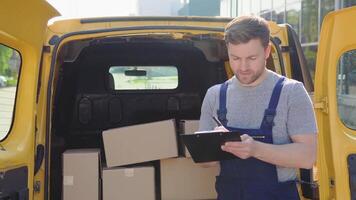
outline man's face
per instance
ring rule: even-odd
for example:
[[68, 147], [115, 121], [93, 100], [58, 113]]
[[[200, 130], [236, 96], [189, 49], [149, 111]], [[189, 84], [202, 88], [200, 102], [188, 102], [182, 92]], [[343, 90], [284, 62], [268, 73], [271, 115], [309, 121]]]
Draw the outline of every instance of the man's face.
[[255, 83], [261, 76], [265, 72], [266, 60], [269, 55], [271, 47], [264, 48], [260, 40], [261, 39], [251, 39], [249, 42], [236, 45], [229, 43], [227, 46], [229, 56], [229, 60], [231, 68], [234, 74], [242, 84], [249, 85]]

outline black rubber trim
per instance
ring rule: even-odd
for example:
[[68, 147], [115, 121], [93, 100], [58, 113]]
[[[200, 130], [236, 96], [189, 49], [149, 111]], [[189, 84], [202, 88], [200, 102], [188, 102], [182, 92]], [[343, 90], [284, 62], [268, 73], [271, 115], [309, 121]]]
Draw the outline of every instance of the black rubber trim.
[[272, 43], [276, 48], [278, 56], [279, 61], [281, 68], [281, 75], [286, 76], [285, 69], [285, 67], [283, 59], [281, 50], [280, 45], [278, 45], [276, 40], [272, 37], [270, 37], [270, 40]]
[[229, 22], [234, 18], [224, 18], [194, 17], [108, 17], [106, 18], [92, 18], [82, 19], [81, 18], [80, 23], [84, 24], [87, 23], [99, 23], [106, 22], [125, 21], [130, 21], [128, 22], [137, 21], [183, 21], [202, 22]]
[[[286, 24], [287, 28], [289, 44], [289, 51], [291, 60], [292, 78], [301, 82], [304, 83], [305, 86], [307, 90], [314, 91], [314, 85], [308, 68], [307, 65], [306, 59], [299, 41], [298, 36], [293, 28], [288, 24]], [[303, 76], [303, 69], [306, 70], [306, 77]], [[311, 83], [310, 85], [306, 85], [307, 82]], [[309, 80], [304, 80], [304, 78], [308, 79]]]
[[54, 35], [50, 38], [49, 43], [50, 45], [54, 45], [58, 43], [60, 39], [58, 35]]
[[102, 33], [107, 32], [124, 31], [145, 30], [198, 30], [207, 31], [220, 32], [224, 32], [224, 28], [220, 27], [216, 27], [192, 26], [135, 26], [131, 27], [112, 28], [106, 29], [99, 29], [95, 30], [83, 31], [74, 32], [66, 34], [61, 37], [55, 35], [50, 39], [49, 44], [52, 45], [56, 45], [65, 38], [68, 37], [75, 35], [86, 34]]
[[354, 200], [356, 199], [356, 154], [350, 154], [347, 159], [348, 164], [349, 180], [349, 186], [351, 195], [351, 199]]
[[308, 169], [300, 169], [300, 179], [302, 180], [301, 184], [301, 188], [303, 197], [310, 199], [314, 199], [314, 191], [310, 184], [307, 183], [311, 183], [313, 181], [312, 178], [312, 170]]
[[35, 165], [34, 174], [36, 175], [40, 168], [43, 161], [44, 155], [44, 146], [43, 144], [39, 144], [39, 146], [38, 144], [36, 150]]

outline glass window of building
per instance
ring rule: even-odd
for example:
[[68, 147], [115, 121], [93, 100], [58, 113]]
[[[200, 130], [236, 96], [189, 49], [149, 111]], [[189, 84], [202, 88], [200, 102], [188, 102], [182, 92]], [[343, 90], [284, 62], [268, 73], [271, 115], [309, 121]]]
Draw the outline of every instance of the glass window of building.
[[[231, 0], [221, 0], [220, 3], [220, 16], [227, 17], [234, 16], [233, 14], [232, 16], [231, 9], [237, 9], [235, 8], [237, 7], [233, 8], [230, 4]], [[179, 13], [179, 15], [183, 15], [184, 16], [188, 15], [189, 5], [187, 2], [180, 10]]]
[[231, 1], [231, 9], [230, 7], [231, 12], [231, 16], [235, 17], [236, 16], [238, 15], [238, 8], [237, 3], [239, 2], [235, 1]]
[[356, 117], [355, 119], [356, 113], [356, 50], [352, 50], [347, 52], [343, 54], [339, 60], [338, 66], [337, 81], [337, 89], [336, 87], [337, 92], [338, 110], [339, 116], [342, 122], [348, 127], [352, 129], [356, 130]]
[[335, 8], [335, 0], [324, 0], [320, 1], [320, 28], [322, 23], [322, 22], [324, 18], [327, 13], [334, 10]]
[[272, 20], [279, 24], [281, 23], [285, 23], [285, 0], [273, 0], [273, 5]]
[[354, 6], [356, 5], [356, 0], [343, 0], [342, 3], [342, 7], [344, 8]]
[[241, 3], [242, 15], [250, 15], [251, 13], [250, 9], [251, 7], [250, 3], [252, 2], [249, 1], [244, 0], [240, 1]]
[[298, 35], [299, 37], [300, 35], [300, 19], [301, 1], [299, 0], [286, 0], [286, 22], [292, 26]]
[[318, 40], [318, 0], [302, 0], [302, 4], [301, 19], [302, 17], [301, 25], [302, 29], [301, 30], [301, 43], [306, 43], [317, 42]]
[[273, 13], [271, 13], [272, 7], [272, 1], [270, 0], [261, 0], [261, 7], [260, 16], [266, 19], [267, 20], [271, 20], [272, 18], [271, 14]]
[[310, 45], [312, 46], [307, 46], [303, 47], [303, 51], [305, 56], [308, 68], [311, 74], [313, 80], [314, 80], [315, 74], [316, 57], [317, 51], [317, 45]]
[[252, 0], [250, 1], [251, 3], [251, 12], [254, 14], [259, 15], [259, 13], [261, 9], [261, 1], [259, 0]]

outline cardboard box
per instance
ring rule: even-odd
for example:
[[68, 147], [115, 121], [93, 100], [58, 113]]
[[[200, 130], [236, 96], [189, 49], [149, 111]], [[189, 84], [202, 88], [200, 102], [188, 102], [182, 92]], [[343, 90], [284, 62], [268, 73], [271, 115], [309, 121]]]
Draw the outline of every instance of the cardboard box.
[[155, 190], [154, 167], [135, 167], [133, 168], [109, 168], [103, 170], [103, 200], [155, 200]]
[[216, 199], [217, 195], [215, 189], [215, 183], [216, 177], [219, 172], [219, 167], [204, 168], [195, 163], [189, 158], [177, 158], [171, 159], [161, 160], [160, 166], [161, 174], [161, 190], [162, 200], [172, 200], [205, 199]]
[[162, 159], [176, 157], [178, 156], [177, 138], [174, 120], [167, 120], [158, 122], [144, 124], [125, 127], [107, 130], [103, 132], [103, 139], [107, 166], [110, 167], [119, 166]]
[[[182, 134], [192, 134], [197, 131], [199, 130], [199, 120], [187, 120], [183, 121], [184, 123], [184, 133]], [[187, 148], [184, 145], [184, 150], [183, 152], [185, 157], [190, 158], [191, 156]]]
[[101, 189], [100, 180], [100, 149], [74, 149], [72, 150], [66, 150], [63, 154], [63, 200], [74, 200], [81, 199], [92, 200], [96, 200], [100, 199], [100, 187]]

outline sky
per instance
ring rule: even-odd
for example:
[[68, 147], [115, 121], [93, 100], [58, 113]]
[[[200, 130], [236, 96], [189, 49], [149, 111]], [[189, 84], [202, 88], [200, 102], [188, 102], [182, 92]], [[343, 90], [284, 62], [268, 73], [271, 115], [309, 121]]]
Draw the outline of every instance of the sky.
[[82, 17], [108, 16], [128, 16], [136, 13], [136, 0], [47, 0], [48, 4], [49, 3], [60, 12], [63, 17], [75, 17], [73, 18]]

